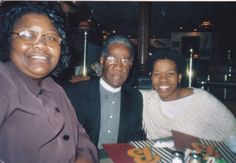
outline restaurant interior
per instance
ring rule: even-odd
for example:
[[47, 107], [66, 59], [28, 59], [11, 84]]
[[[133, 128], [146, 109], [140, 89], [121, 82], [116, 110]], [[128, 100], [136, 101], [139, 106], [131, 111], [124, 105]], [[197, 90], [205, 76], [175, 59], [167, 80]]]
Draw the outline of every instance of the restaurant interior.
[[[130, 39], [135, 48], [135, 59], [127, 83], [139, 89], [152, 89], [150, 78], [150, 63], [153, 55], [160, 50], [165, 49], [175, 49], [184, 55], [186, 60], [186, 71], [182, 85], [193, 87], [198, 87], [209, 91], [227, 105], [232, 112], [236, 115], [236, 48], [235, 44], [236, 40], [236, 2], [189, 2], [185, 1], [179, 2], [137, 1], [116, 2], [106, 1], [97, 2], [93, 1], [36, 1], [32, 3], [45, 4], [59, 11], [64, 18], [67, 32], [71, 57], [71, 62], [68, 69], [58, 76], [58, 80], [69, 80], [74, 75], [78, 76], [82, 81], [86, 76], [97, 77], [96, 66], [99, 62], [100, 52], [103, 42], [110, 36], [116, 34], [124, 35]], [[9, 2], [0, 1], [0, 20], [2, 19], [6, 10], [11, 7], [21, 2]], [[5, 22], [1, 21], [0, 26]]]

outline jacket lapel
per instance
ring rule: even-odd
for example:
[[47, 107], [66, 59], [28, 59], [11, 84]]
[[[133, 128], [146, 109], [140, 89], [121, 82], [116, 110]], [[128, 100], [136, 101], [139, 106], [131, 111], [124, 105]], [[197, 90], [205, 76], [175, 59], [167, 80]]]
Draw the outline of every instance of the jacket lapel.
[[89, 88], [86, 94], [85, 93], [85, 97], [87, 101], [87, 107], [86, 105], [87, 111], [88, 118], [86, 123], [88, 123], [89, 129], [91, 131], [88, 131], [90, 135], [92, 140], [97, 144], [98, 140], [100, 127], [101, 111], [100, 94], [99, 88], [99, 80], [96, 80], [98, 81], [92, 83]]

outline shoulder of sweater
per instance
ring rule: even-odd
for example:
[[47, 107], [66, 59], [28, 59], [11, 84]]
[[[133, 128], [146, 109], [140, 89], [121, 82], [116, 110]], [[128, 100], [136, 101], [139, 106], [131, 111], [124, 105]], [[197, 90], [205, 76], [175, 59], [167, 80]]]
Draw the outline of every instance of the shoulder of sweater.
[[140, 90], [140, 91], [142, 94], [144, 98], [149, 98], [154, 96], [158, 96], [158, 93], [154, 90]]
[[150, 94], [150, 93], [154, 91], [152, 90], [146, 90], [144, 89], [139, 91], [144, 95]]
[[209, 92], [205, 90], [198, 88], [193, 88], [193, 92], [194, 96], [197, 96], [201, 98], [205, 98], [218, 99], [216, 97]]
[[202, 94], [209, 93], [207, 91], [200, 88], [192, 88], [194, 93], [204, 93]]
[[203, 105], [212, 109], [215, 110], [228, 111], [227, 107], [218, 99], [215, 96], [208, 92], [204, 90], [198, 88], [194, 88], [194, 94], [192, 95], [194, 95], [193, 99], [194, 97], [194, 101], [198, 106], [201, 105], [202, 105], [203, 108]]

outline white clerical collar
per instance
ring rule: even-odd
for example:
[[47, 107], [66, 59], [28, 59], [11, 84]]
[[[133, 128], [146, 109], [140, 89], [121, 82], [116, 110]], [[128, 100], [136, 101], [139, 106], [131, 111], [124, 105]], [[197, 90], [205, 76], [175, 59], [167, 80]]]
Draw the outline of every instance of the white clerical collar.
[[115, 88], [112, 87], [106, 83], [102, 77], [101, 76], [100, 81], [101, 86], [102, 86], [109, 91], [115, 93], [120, 91], [121, 89], [121, 87]]

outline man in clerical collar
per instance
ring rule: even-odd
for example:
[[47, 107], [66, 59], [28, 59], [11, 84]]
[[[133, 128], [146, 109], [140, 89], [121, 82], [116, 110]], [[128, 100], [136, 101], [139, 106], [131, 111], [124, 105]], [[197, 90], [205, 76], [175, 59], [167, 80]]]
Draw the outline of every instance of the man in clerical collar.
[[97, 146], [99, 150], [103, 149], [102, 144], [117, 143], [123, 143], [136, 140], [141, 140], [145, 139], [145, 135], [142, 129], [142, 119], [143, 101], [141, 93], [136, 89], [126, 84], [125, 83], [129, 73], [134, 58], [132, 45], [128, 39], [122, 36], [116, 35], [107, 39], [103, 46], [102, 53], [100, 60], [100, 63], [102, 67], [102, 76], [98, 79], [84, 81], [69, 85], [65, 89], [72, 103], [76, 110], [77, 116], [79, 120], [83, 125], [92, 141]]

